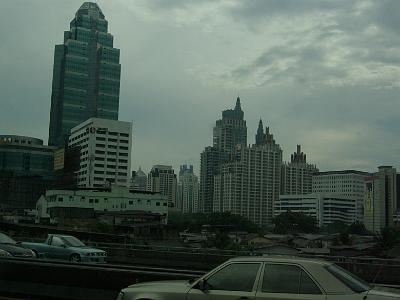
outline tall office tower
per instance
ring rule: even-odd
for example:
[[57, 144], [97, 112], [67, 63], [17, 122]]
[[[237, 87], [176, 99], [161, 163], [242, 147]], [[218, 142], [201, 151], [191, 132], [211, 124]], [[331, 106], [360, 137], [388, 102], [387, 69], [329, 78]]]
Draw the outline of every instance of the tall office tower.
[[64, 43], [55, 46], [49, 132], [49, 145], [62, 146], [68, 142], [68, 137], [72, 128], [92, 117], [118, 120], [120, 77], [121, 66], [119, 62], [120, 50], [113, 47], [113, 36], [108, 32], [108, 23], [97, 4], [86, 1], [79, 9], [70, 24], [70, 30], [64, 32]]
[[132, 175], [130, 184], [130, 188], [137, 191], [147, 191], [147, 177], [146, 173], [142, 171], [141, 167], [139, 167], [138, 171], [132, 171]]
[[241, 145], [246, 146], [247, 142], [247, 131], [246, 122], [244, 119], [244, 113], [241, 108], [240, 98], [238, 96], [235, 107], [236, 108], [223, 111], [222, 114], [222, 119], [216, 121], [216, 124], [213, 130], [213, 147], [206, 147], [201, 154], [200, 173], [200, 179], [199, 210], [205, 213], [213, 213], [214, 180], [214, 176], [219, 172], [219, 166], [230, 159], [235, 149], [236, 145]]
[[394, 225], [393, 219], [395, 212], [399, 210], [399, 200], [400, 198], [398, 194], [400, 193], [399, 176], [396, 172], [396, 169], [389, 166], [380, 166], [375, 174], [374, 172], [372, 176], [365, 179], [365, 195], [364, 218], [364, 222], [366, 229], [372, 232], [378, 232], [385, 227], [392, 226]]
[[319, 194], [328, 194], [333, 195], [350, 197], [356, 201], [357, 208], [356, 209], [357, 213], [356, 220], [362, 222], [363, 220], [364, 192], [364, 183], [366, 177], [370, 176], [370, 173], [352, 170], [344, 170], [340, 171], [331, 171], [315, 173], [312, 180], [312, 192]]
[[132, 123], [112, 120], [91, 118], [86, 121], [71, 129], [71, 134], [69, 138], [69, 147], [75, 147], [79, 146], [81, 150], [80, 164], [80, 168], [77, 175], [78, 186], [85, 187], [102, 187], [109, 186], [111, 182], [121, 186], [128, 186], [130, 174], [132, 135]]
[[198, 213], [198, 204], [199, 188], [198, 177], [194, 174], [192, 164], [188, 169], [187, 165], [183, 165], [180, 167], [179, 178], [177, 193], [177, 208], [181, 210], [184, 213]]
[[244, 119], [244, 113], [241, 108], [240, 98], [238, 96], [235, 107], [236, 108], [232, 109], [226, 110], [222, 112], [222, 119], [216, 121], [216, 124], [213, 130], [213, 146], [219, 150], [225, 151], [229, 153], [234, 151], [236, 145], [247, 145], [247, 131], [246, 122]]
[[168, 197], [168, 207], [176, 207], [177, 178], [172, 167], [173, 166], [158, 165], [153, 166], [153, 167], [148, 175], [148, 181], [147, 183], [148, 187], [148, 191], [160, 193]]
[[297, 151], [291, 155], [291, 161], [282, 165], [281, 195], [296, 195], [307, 194], [312, 193], [312, 177], [314, 173], [318, 172], [316, 165], [308, 164], [306, 160], [306, 156], [301, 150], [301, 146], [297, 144]]
[[256, 143], [249, 147], [238, 145], [234, 153], [235, 159], [221, 165], [219, 174], [214, 176], [214, 199], [213, 208], [215, 212], [224, 212], [226, 211], [243, 216], [261, 227], [266, 227], [271, 224], [273, 213], [273, 203], [279, 199], [282, 158], [282, 151], [279, 145], [275, 141], [272, 134], [269, 133], [269, 129], [267, 126], [265, 134], [263, 129], [259, 130], [256, 139]]

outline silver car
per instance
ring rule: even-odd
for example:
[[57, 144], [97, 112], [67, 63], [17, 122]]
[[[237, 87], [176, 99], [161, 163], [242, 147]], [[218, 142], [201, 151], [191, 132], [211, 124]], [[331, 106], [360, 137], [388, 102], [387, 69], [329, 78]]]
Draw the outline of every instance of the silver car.
[[231, 259], [197, 280], [189, 281], [165, 281], [141, 283], [129, 286], [121, 291], [117, 299], [122, 300], [218, 300], [292, 300], [296, 299], [307, 300], [389, 300], [400, 299], [400, 294], [393, 289], [384, 289], [371, 286], [351, 273], [332, 263], [313, 259], [276, 257], [247, 257]]

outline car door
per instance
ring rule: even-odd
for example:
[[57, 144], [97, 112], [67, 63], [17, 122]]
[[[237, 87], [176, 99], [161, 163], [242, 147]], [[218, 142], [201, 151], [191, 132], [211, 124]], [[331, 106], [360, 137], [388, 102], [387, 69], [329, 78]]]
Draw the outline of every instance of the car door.
[[186, 300], [254, 300], [256, 291], [256, 283], [259, 276], [260, 275], [261, 263], [250, 263], [232, 262], [215, 271], [204, 279], [204, 284], [205, 288], [201, 289], [196, 286], [189, 290]]
[[49, 258], [60, 259], [64, 259], [68, 258], [68, 253], [69, 251], [64, 242], [60, 237], [54, 236], [53, 236], [50, 242], [49, 250], [48, 252], [48, 256]]
[[256, 300], [325, 300], [327, 299], [326, 295], [313, 279], [300, 266], [291, 264], [265, 263], [260, 282], [257, 289]]

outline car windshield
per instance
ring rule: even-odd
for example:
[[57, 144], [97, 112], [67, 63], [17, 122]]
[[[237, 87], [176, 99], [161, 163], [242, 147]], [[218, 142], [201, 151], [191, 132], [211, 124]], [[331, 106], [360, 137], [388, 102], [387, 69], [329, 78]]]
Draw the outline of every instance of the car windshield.
[[16, 241], [15, 241], [6, 235], [2, 233], [0, 233], [0, 244], [16, 244]]
[[85, 244], [78, 239], [72, 236], [64, 236], [62, 238], [66, 245], [73, 247], [85, 247]]
[[326, 269], [338, 279], [348, 287], [354, 291], [360, 293], [371, 289], [370, 285], [369, 284], [352, 273], [344, 269], [337, 265], [333, 264], [326, 267]]

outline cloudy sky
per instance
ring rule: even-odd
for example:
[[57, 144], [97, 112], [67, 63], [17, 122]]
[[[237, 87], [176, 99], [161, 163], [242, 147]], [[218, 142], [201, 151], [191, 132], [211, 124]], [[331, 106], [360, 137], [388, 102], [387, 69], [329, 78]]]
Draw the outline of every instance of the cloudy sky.
[[[260, 116], [271, 130], [284, 152], [284, 159], [288, 160], [297, 144], [301, 144], [310, 162], [315, 163], [321, 170], [344, 169], [375, 170], [378, 165], [393, 165], [400, 169], [400, 1], [302, 0], [103, 0], [98, 2], [109, 23], [109, 30], [114, 36], [114, 46], [121, 49], [122, 72], [120, 102], [120, 120], [132, 121], [134, 130], [132, 165], [135, 170], [140, 165], [146, 172], [155, 164], [170, 164], [176, 168], [183, 163], [194, 164], [197, 173], [201, 149], [212, 143], [212, 128], [224, 109], [233, 108], [236, 96], [240, 95], [248, 126], [248, 143], [252, 143]], [[15, 134], [39, 137], [47, 141], [49, 116], [54, 45], [62, 43], [64, 31], [69, 29], [69, 23], [82, 2], [73, 0], [0, 0], [0, 134]]]

